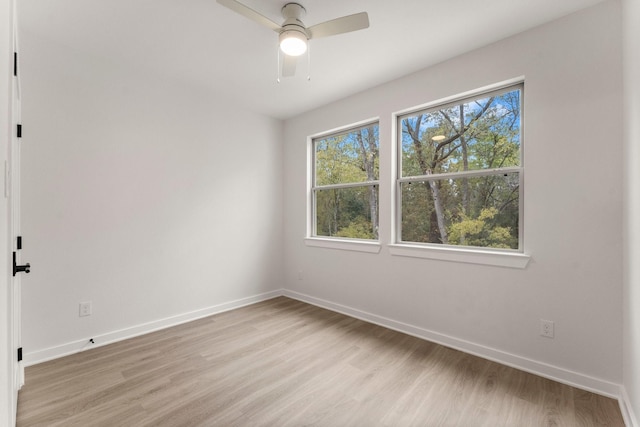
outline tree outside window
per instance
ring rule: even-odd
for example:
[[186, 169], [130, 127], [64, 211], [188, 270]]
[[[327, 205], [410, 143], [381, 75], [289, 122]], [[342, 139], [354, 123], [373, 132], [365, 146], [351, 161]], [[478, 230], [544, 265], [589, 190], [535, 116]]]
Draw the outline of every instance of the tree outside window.
[[378, 123], [373, 123], [339, 133], [313, 139], [313, 158], [314, 170], [312, 187], [314, 215], [314, 236], [329, 237], [378, 240], [378, 218], [379, 142]]
[[521, 158], [522, 130], [522, 103], [523, 85], [517, 85], [502, 90], [408, 114], [398, 118], [399, 145], [398, 190], [399, 241], [406, 242], [519, 250], [521, 246], [522, 163]]

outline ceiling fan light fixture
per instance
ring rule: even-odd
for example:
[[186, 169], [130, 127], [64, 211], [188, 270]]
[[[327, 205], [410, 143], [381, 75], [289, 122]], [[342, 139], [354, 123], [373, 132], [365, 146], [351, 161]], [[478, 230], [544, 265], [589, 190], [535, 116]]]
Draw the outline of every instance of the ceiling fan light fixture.
[[[307, 28], [302, 20], [306, 15], [306, 9], [300, 4], [294, 1], [286, 3], [280, 11], [285, 22], [279, 24], [237, 0], [216, 0], [219, 4], [279, 34], [278, 63], [283, 77], [290, 77], [294, 75], [298, 56], [302, 55], [309, 51], [308, 40], [348, 33], [364, 29], [369, 27], [369, 21], [367, 11], [340, 17], [316, 24]], [[280, 51], [284, 52], [284, 59], [280, 60]], [[308, 53], [306, 58], [310, 60]]]
[[295, 30], [286, 30], [280, 33], [279, 40], [281, 50], [287, 55], [292, 56], [299, 56], [303, 54], [307, 51], [307, 39], [306, 35], [299, 31]]

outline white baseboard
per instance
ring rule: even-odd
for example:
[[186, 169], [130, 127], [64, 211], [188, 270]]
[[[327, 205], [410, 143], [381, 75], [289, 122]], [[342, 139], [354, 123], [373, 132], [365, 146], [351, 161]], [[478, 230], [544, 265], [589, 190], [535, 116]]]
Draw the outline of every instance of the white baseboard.
[[96, 343], [90, 344], [88, 338], [25, 354], [24, 359], [25, 366], [29, 366], [130, 338], [170, 327], [277, 297], [284, 296], [337, 312], [394, 330], [471, 354], [578, 388], [616, 399], [619, 401], [622, 414], [628, 427], [640, 427], [625, 389], [620, 385], [582, 374], [460, 339], [335, 303], [290, 290], [281, 289], [216, 305], [203, 309], [91, 337]]
[[394, 330], [484, 358], [505, 365], [543, 377], [581, 389], [616, 399], [621, 401], [621, 386], [617, 384], [547, 364], [467, 341], [397, 321], [311, 296], [293, 291], [284, 290], [285, 296], [337, 312]]
[[[23, 359], [25, 366], [29, 366], [101, 346], [170, 327], [252, 304], [284, 295], [282, 290], [277, 290], [220, 304], [202, 309], [170, 317], [99, 335], [36, 351], [25, 354]], [[89, 343], [89, 338], [93, 338], [94, 343]]]
[[640, 423], [636, 415], [633, 410], [630, 399], [624, 386], [621, 386], [621, 395], [619, 401], [621, 410], [625, 423], [626, 427], [640, 427]]

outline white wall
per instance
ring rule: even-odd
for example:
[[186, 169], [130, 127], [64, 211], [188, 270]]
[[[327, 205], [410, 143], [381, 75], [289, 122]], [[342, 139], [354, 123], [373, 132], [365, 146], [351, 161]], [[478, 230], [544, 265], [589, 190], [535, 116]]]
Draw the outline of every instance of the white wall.
[[[610, 1], [559, 20], [292, 119], [285, 122], [285, 283], [291, 294], [402, 328], [452, 345], [607, 394], [615, 395], [621, 382], [622, 334], [622, 242], [622, 200], [621, 21], [619, 1]], [[385, 245], [378, 255], [305, 246], [307, 136], [372, 117], [380, 116], [381, 183], [380, 194], [381, 243], [390, 243], [391, 213], [391, 117], [394, 112], [519, 76], [525, 76], [525, 161], [524, 238], [526, 250], [533, 258], [525, 270], [391, 256]], [[538, 336], [540, 318], [556, 321], [555, 340]]]
[[640, 426], [640, 374], [640, 265], [638, 261], [640, 256], [640, 84], [637, 79], [640, 74], [640, 29], [637, 25], [640, 21], [640, 2], [636, 0], [623, 0], [624, 53], [625, 157], [626, 161], [625, 221], [624, 236], [625, 240], [624, 315], [624, 353], [623, 384], [626, 391], [631, 417], [635, 418], [635, 425]]
[[[146, 70], [133, 69], [59, 45], [25, 32], [22, 36], [23, 118], [24, 131], [22, 164], [24, 259], [32, 264], [32, 273], [23, 277], [23, 344], [28, 364], [82, 348], [90, 337], [100, 343], [232, 306], [236, 301], [249, 302], [281, 287], [282, 203], [282, 122], [235, 107], [210, 94]], [[93, 302], [93, 316], [79, 318], [77, 305], [84, 300]]]
[[[114, 332], [233, 302], [270, 293], [283, 285], [297, 295], [407, 325], [465, 349], [608, 393], [623, 380], [637, 414], [640, 400], [638, 320], [631, 307], [638, 304], [636, 269], [628, 269], [625, 327], [624, 380], [620, 362], [623, 356], [622, 315], [622, 112], [620, 2], [611, 1], [285, 122], [283, 151], [281, 123], [230, 105], [213, 96], [143, 70], [125, 69], [107, 59], [83, 54], [22, 33], [23, 113], [23, 258], [34, 266], [31, 274], [23, 278], [23, 340], [27, 361], [79, 347], [90, 337], [114, 336]], [[306, 136], [379, 115], [381, 123], [381, 199], [382, 243], [390, 242], [391, 114], [396, 111], [524, 74], [526, 83], [525, 177], [525, 245], [533, 260], [525, 271], [391, 256], [384, 247], [379, 255], [305, 247]], [[537, 336], [540, 317], [556, 321], [556, 339], [550, 340]], [[93, 300], [94, 315], [79, 319], [78, 302]], [[625, 0], [626, 18], [637, 22], [638, 2]], [[627, 121], [627, 135], [638, 135], [637, 122]], [[630, 239], [632, 257], [640, 244], [640, 233]], [[640, 181], [637, 176], [625, 194], [637, 194]], [[627, 205], [627, 218], [636, 217], [640, 207]], [[638, 40], [636, 27], [626, 35]], [[280, 253], [284, 234], [284, 270]]]

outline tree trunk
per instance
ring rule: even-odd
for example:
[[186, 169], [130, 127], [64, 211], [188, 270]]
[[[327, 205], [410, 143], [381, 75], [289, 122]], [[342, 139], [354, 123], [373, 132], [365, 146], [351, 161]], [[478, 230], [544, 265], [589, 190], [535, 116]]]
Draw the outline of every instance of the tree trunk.
[[[442, 204], [439, 193], [437, 182], [433, 181], [429, 181], [426, 184], [431, 192], [435, 210], [437, 226], [440, 234], [440, 241], [444, 244], [448, 243], [448, 233], [447, 233]], [[423, 175], [430, 175], [432, 172], [425, 157], [423, 149], [418, 133], [423, 116], [421, 115], [417, 117], [415, 129], [411, 129], [409, 122], [405, 122], [407, 127], [407, 131], [411, 137], [421, 170]], [[434, 157], [433, 164], [437, 163], [437, 158]]]
[[[374, 181], [378, 178], [375, 175], [375, 161], [378, 155], [378, 151], [375, 140], [375, 136], [372, 128], [367, 128], [367, 136], [364, 138], [361, 130], [356, 134], [356, 138], [359, 144], [360, 152], [363, 163], [363, 168], [367, 175], [367, 181]], [[378, 201], [377, 186], [369, 186], [369, 198], [370, 216], [372, 227], [372, 231], [376, 240], [378, 237], [379, 222], [378, 217]]]
[[[467, 172], [469, 168], [468, 159], [468, 154], [467, 143], [464, 131], [464, 106], [462, 103], [459, 107], [460, 131], [459, 129], [463, 163], [463, 170]], [[469, 182], [467, 177], [462, 178], [462, 200], [463, 214], [467, 217], [469, 214], [469, 204], [470, 200], [469, 187]], [[466, 239], [465, 234], [461, 232], [460, 240], [460, 244], [464, 246]]]
[[377, 186], [369, 186], [369, 201], [370, 205], [371, 221], [373, 229], [374, 238], [378, 240], [378, 203]]
[[442, 205], [439, 194], [439, 189], [436, 181], [429, 181], [428, 183], [430, 188], [434, 204], [437, 222], [440, 233], [440, 239], [443, 244], [448, 244], [448, 235], [446, 227]]
[[[464, 132], [464, 106], [460, 104], [459, 108], [460, 130], [460, 138], [463, 162], [463, 171], [469, 171], [468, 154], [468, 150], [466, 138]], [[469, 185], [468, 178], [463, 178], [463, 203], [464, 213], [467, 214], [469, 213]]]
[[330, 234], [331, 236], [335, 236], [338, 232], [339, 212], [339, 206], [340, 202], [339, 200], [338, 191], [333, 189], [334, 197], [333, 222], [333, 229], [331, 233]]

